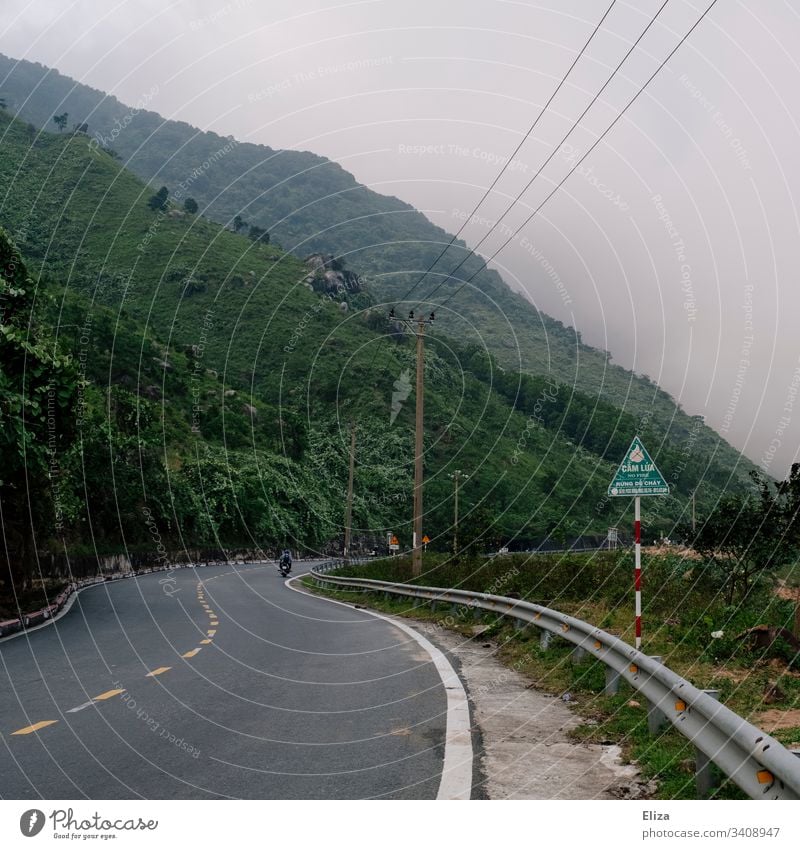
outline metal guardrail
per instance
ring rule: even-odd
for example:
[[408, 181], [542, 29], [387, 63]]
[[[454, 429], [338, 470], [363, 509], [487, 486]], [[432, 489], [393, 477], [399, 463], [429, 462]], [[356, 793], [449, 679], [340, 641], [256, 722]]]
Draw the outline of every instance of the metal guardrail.
[[[313, 569], [310, 573], [322, 587], [343, 587], [423, 599], [432, 602], [483, 610], [509, 617], [538, 628], [543, 636], [555, 635], [573, 644], [579, 652], [595, 657], [607, 666], [607, 679], [625, 680], [648, 700], [648, 724], [652, 732], [668, 721], [694, 745], [700, 754], [714, 763], [752, 799], [800, 800], [800, 759], [775, 739], [733, 712], [708, 693], [697, 688], [654, 658], [644, 654], [607, 632], [563, 613], [522, 600], [470, 591], [403, 584], [333, 575], [331, 571], [341, 567], [342, 563], [332, 562]], [[698, 774], [702, 759], [698, 756]]]

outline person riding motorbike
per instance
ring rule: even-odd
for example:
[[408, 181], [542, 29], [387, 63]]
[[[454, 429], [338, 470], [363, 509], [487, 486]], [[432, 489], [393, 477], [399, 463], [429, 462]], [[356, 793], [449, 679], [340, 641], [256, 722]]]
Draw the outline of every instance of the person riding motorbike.
[[288, 575], [291, 570], [292, 562], [291, 552], [287, 549], [284, 549], [279, 560], [279, 569], [284, 576]]

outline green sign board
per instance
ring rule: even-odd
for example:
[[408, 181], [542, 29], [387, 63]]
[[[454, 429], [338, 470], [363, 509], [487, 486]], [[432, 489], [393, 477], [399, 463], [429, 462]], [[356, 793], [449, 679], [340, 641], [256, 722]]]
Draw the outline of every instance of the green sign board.
[[650, 457], [638, 436], [633, 439], [633, 441], [608, 488], [608, 496], [621, 497], [656, 495], [669, 495], [669, 486]]

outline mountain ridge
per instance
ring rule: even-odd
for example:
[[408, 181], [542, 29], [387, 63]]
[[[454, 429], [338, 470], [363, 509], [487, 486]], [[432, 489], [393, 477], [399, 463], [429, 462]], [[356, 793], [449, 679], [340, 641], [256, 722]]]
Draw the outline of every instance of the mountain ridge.
[[[234, 139], [234, 147], [192, 182], [190, 190], [207, 216], [229, 226], [237, 214], [268, 230], [281, 243], [309, 253], [329, 253], [343, 258], [363, 276], [378, 300], [392, 305], [448, 243], [451, 237], [408, 204], [394, 197], [381, 195], [361, 185], [337, 163], [306, 151], [283, 151]], [[458, 296], [458, 312], [443, 314], [445, 332], [487, 346], [504, 368], [548, 376], [615, 405], [637, 418], [637, 430], [654, 429], [660, 439], [699, 444], [708, 456], [720, 455], [728, 466], [741, 465], [741, 477], [755, 466], [696, 416], [687, 415], [669, 395], [644, 375], [637, 375], [611, 362], [610, 353], [582, 344], [580, 333], [536, 309], [525, 297], [508, 287], [496, 271], [479, 270], [484, 262], [457, 239], [437, 267], [451, 267], [466, 257], [459, 274], [441, 288], [442, 296], [449, 295], [477, 270], [476, 286], [465, 286]], [[49, 126], [54, 111], [69, 110], [78, 123], [90, 118], [89, 138], [108, 137], [115, 122], [125, 125], [112, 146], [129, 168], [154, 186], [162, 183], [173, 188], [233, 139], [162, 118], [146, 109], [125, 120], [133, 111], [120, 101], [38, 64], [19, 62], [0, 56], [0, 74], [8, 105], [41, 128]], [[440, 279], [431, 275], [432, 280], [419, 289], [413, 300], [420, 301]]]

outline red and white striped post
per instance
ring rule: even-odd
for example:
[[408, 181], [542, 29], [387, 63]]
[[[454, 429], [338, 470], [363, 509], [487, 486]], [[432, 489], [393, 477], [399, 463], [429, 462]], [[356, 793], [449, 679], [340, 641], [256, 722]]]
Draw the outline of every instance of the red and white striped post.
[[634, 532], [635, 540], [635, 572], [634, 576], [635, 592], [635, 648], [638, 650], [641, 646], [642, 625], [641, 618], [641, 528], [640, 505], [640, 497], [636, 495], [635, 500]]

